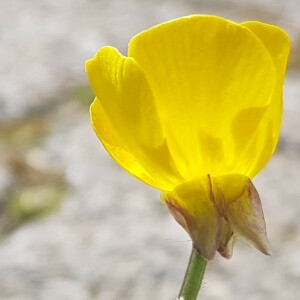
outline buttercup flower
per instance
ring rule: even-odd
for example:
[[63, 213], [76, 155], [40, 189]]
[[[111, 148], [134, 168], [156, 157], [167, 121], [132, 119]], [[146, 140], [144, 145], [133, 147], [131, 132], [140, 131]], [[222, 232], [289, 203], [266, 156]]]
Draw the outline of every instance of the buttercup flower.
[[289, 48], [289, 40], [285, 32], [278, 27], [254, 21], [239, 24], [216, 16], [194, 15], [166, 22], [142, 32], [131, 39], [127, 56], [123, 56], [114, 47], [104, 47], [90, 60], [86, 61], [86, 72], [96, 97], [90, 109], [94, 130], [108, 152], [125, 170], [142, 181], [162, 191], [162, 199], [178, 223], [187, 231], [200, 254], [207, 260], [212, 259], [217, 251], [226, 258], [231, 257], [233, 241], [241, 236], [267, 255], [271, 252], [266, 234], [266, 228], [260, 200], [251, 180], [266, 164], [275, 150], [280, 129], [282, 110], [282, 90]]

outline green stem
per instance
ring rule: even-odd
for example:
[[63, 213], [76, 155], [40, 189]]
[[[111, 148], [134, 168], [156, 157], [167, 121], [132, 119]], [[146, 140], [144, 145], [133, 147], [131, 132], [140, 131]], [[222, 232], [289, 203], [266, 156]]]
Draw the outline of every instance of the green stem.
[[193, 248], [190, 257], [188, 265], [182, 285], [178, 296], [178, 300], [196, 300], [202, 281], [204, 275], [207, 262], [199, 253], [195, 248], [194, 246]]

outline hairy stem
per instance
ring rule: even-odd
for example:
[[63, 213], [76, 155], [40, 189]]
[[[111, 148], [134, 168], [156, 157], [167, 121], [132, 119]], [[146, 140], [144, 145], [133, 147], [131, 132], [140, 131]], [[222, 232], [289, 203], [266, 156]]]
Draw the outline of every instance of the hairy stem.
[[207, 263], [207, 261], [199, 254], [197, 250], [193, 247], [190, 257], [188, 265], [182, 285], [178, 296], [178, 300], [196, 300], [199, 292]]

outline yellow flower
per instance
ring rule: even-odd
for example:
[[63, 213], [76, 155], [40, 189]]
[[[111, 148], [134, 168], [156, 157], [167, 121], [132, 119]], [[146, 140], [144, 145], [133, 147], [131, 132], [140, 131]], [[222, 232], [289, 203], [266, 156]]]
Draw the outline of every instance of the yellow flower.
[[191, 237], [195, 246], [204, 258], [212, 259], [217, 251], [226, 258], [231, 256], [233, 242], [236, 236], [242, 236], [267, 255], [270, 251], [260, 199], [250, 180], [263, 168], [274, 152], [279, 134], [282, 111], [282, 89], [289, 50], [289, 39], [285, 32], [278, 27], [254, 21], [239, 24], [216, 16], [194, 15], [166, 22], [142, 32], [131, 39], [127, 56], [123, 56], [114, 47], [104, 47], [90, 60], [86, 61], [86, 72], [96, 97], [90, 108], [94, 130], [108, 152], [125, 170], [142, 181], [162, 191], [162, 198], [177, 222], [181, 224]]

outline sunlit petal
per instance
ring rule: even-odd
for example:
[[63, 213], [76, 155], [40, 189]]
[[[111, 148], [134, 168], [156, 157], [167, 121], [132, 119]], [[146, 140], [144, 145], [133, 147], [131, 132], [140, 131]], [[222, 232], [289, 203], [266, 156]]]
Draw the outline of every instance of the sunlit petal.
[[108, 152], [113, 158], [117, 162], [127, 171], [134, 176], [147, 183], [160, 189], [163, 188], [157, 180], [150, 175], [129, 151], [126, 147], [126, 144], [118, 134], [112, 126], [109, 119], [106, 115], [103, 109], [99, 100], [96, 97], [91, 106], [90, 111], [92, 123], [94, 129], [98, 137], [101, 141], [103, 145]]
[[[250, 133], [256, 131], [271, 100], [275, 88], [276, 74], [273, 61], [265, 47], [249, 29], [236, 23], [212, 16], [202, 16], [198, 15], [179, 19], [159, 25], [141, 33], [132, 39], [129, 46], [129, 56], [134, 58], [143, 70], [150, 84], [171, 152], [180, 171], [187, 180], [194, 178], [200, 174], [221, 174], [233, 172], [245, 172], [249, 169], [248, 162], [249, 158], [244, 156], [244, 151], [255, 137]], [[240, 135], [245, 135], [243, 142], [244, 148], [236, 147], [236, 140]], [[250, 119], [244, 121], [251, 124], [239, 124], [244, 117], [249, 115]], [[244, 165], [240, 158], [246, 159]], [[234, 121], [235, 128], [230, 127]]]
[[[276, 147], [281, 126], [282, 108], [282, 91], [288, 57], [290, 48], [290, 42], [286, 33], [279, 27], [255, 21], [243, 22], [242, 25], [250, 29], [260, 40], [265, 46], [273, 60], [276, 72], [276, 83], [273, 95], [272, 100], [266, 110], [263, 121], [257, 129], [255, 133], [255, 139], [252, 140], [252, 144], [246, 150], [244, 156], [253, 158], [248, 163], [249, 167], [247, 172], [249, 177], [255, 176], [265, 165], [273, 153]], [[253, 153], [259, 153], [259, 155], [253, 156]], [[241, 142], [240, 147], [244, 147]]]
[[[166, 140], [159, 120], [151, 91], [142, 71], [133, 59], [124, 57], [115, 49], [111, 47], [105, 47], [100, 50], [95, 57], [86, 63], [86, 69], [89, 80], [94, 92], [97, 97], [95, 104], [91, 107], [91, 111], [94, 125], [99, 124], [94, 127], [101, 139], [101, 120], [105, 114], [107, 116], [106, 125], [110, 124], [111, 131], [115, 132], [119, 141], [122, 140], [121, 146], [125, 152], [129, 152], [133, 160], [137, 161], [136, 165], [141, 166], [155, 180], [147, 181], [147, 177], [140, 177], [139, 173], [134, 175], [157, 188], [162, 188], [166, 189], [172, 187], [180, 182], [180, 176], [173, 165], [173, 159], [169, 152]], [[131, 173], [135, 170], [124, 164], [124, 160], [122, 159], [121, 165]], [[116, 154], [111, 156], [117, 158]]]

